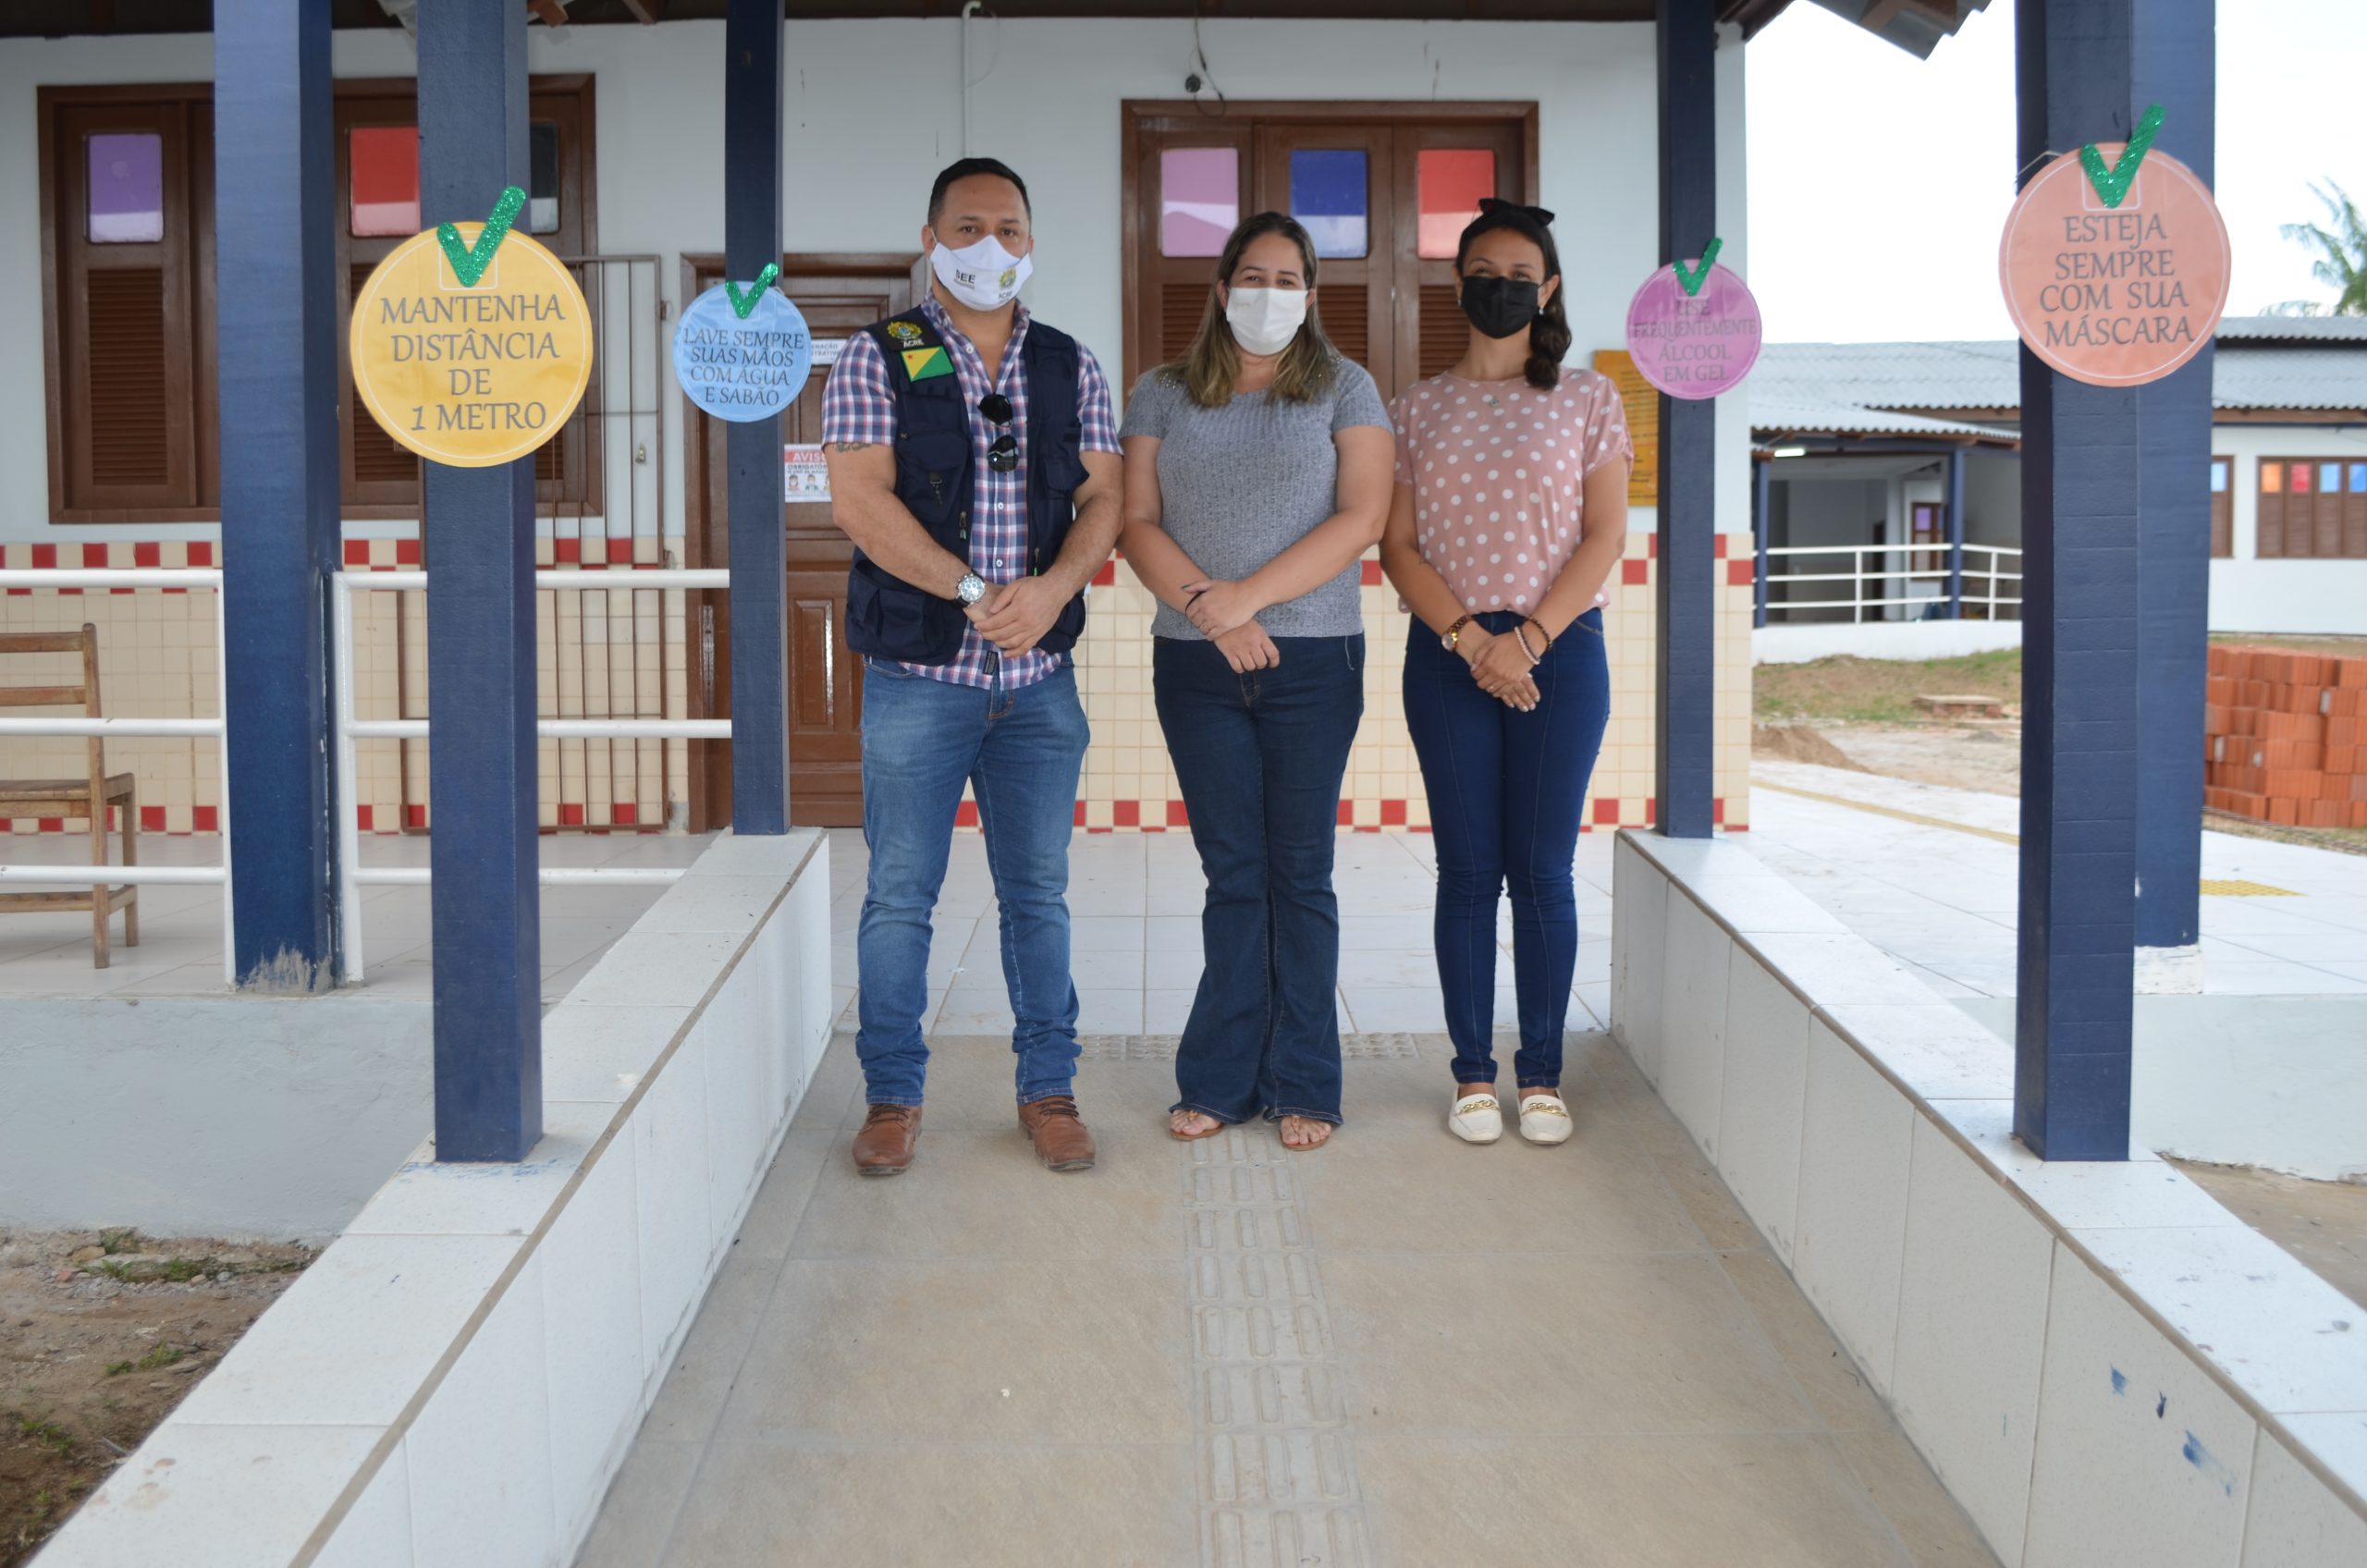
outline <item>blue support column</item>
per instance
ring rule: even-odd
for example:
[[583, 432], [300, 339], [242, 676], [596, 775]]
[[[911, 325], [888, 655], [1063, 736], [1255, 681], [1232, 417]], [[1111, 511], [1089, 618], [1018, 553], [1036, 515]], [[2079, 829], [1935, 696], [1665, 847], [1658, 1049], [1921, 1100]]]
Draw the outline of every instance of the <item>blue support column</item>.
[[[2128, 1146], [2136, 863], [2140, 511], [2143, 470], [2139, 392], [2090, 386], [2051, 371], [2025, 348], [2020, 352], [2024, 447], [2024, 721], [2017, 1022], [2016, 1132], [2046, 1159], [2126, 1159]], [[2018, 165], [2033, 171], [2050, 153], [2127, 137], [2143, 105], [2132, 103], [2132, 31], [2140, 0], [2021, 0], [2017, 13]]]
[[[531, 457], [488, 469], [424, 464], [428, 594], [435, 1101], [436, 1153], [440, 1161], [520, 1160], [541, 1137], [542, 1095], [537, 796], [533, 461]], [[482, 0], [420, 0], [417, 21], [421, 188], [423, 222], [484, 221], [507, 185], [529, 186], [525, 7]]]
[[1947, 454], [1945, 474], [1946, 496], [1944, 509], [1947, 532], [1946, 619], [1963, 619], [1965, 518], [1964, 506], [1966, 453], [1959, 448]]
[[217, 276], [239, 283], [221, 291], [217, 312], [227, 762], [234, 974], [243, 988], [304, 992], [334, 986], [340, 970], [335, 812], [353, 807], [336, 799], [329, 742], [328, 576], [339, 558], [338, 381], [329, 13], [311, 0], [217, 0], [215, 21]]
[[[1713, 783], [1715, 407], [1711, 399], [1678, 399], [1660, 398], [1661, 445], [1658, 516], [1656, 778], [1657, 827], [1667, 837], [1707, 838], [1713, 826]], [[1715, 0], [1657, 0], [1661, 262], [1690, 261], [1703, 254], [1716, 228]]]
[[[780, 423], [771, 420], [729, 425], [727, 448], [733, 832], [742, 834], [783, 834], [789, 827], [785, 540]], [[783, 169], [783, 14], [779, 0], [731, 0], [725, 25], [725, 222], [727, 273], [743, 285], [781, 257], [780, 197]]]
[[[2140, 521], [2137, 944], [2139, 985], [2147, 988], [2191, 990], [2200, 988], [2199, 913], [2210, 555], [2209, 462], [2213, 447], [2213, 349], [2209, 345], [2171, 376], [2138, 390], [2141, 426], [2142, 506]], [[2215, 0], [2138, 0], [2131, 102], [2139, 107], [2159, 102], [2165, 113], [2156, 147], [2187, 164], [2207, 186], [2214, 182]]]
[[1753, 464], [1753, 523], [1756, 558], [1754, 565], [1754, 629], [1765, 628], [1768, 619], [1768, 582], [1772, 519], [1772, 459], [1761, 459]]

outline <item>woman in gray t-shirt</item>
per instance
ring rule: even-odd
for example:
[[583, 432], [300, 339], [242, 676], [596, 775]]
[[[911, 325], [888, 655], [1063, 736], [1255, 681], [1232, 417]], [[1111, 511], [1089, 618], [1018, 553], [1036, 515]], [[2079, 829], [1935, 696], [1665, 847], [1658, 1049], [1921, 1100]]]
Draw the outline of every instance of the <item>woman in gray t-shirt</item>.
[[1279, 1121], [1285, 1147], [1318, 1148], [1341, 1119], [1341, 1056], [1335, 1006], [1340, 928], [1331, 881], [1338, 794], [1364, 703], [1360, 557], [1380, 540], [1392, 494], [1393, 441], [1373, 378], [1328, 342], [1315, 311], [1317, 256], [1306, 229], [1283, 214], [1262, 213], [1241, 224], [1224, 248], [1203, 321], [1186, 360], [1146, 375], [1128, 400], [1121, 437], [1127, 461], [1122, 551], [1160, 605], [1154, 625], [1154, 695], [1208, 887], [1202, 920], [1204, 971], [1176, 1060], [1180, 1098], [1170, 1113], [1175, 1137], [1199, 1139], [1257, 1113]]

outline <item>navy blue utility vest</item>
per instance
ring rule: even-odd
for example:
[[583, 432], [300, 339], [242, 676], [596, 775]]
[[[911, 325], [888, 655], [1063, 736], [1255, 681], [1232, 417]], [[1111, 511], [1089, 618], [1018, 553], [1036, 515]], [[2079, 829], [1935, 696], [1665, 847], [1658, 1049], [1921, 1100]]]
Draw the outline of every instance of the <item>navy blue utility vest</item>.
[[[957, 374], [942, 373], [914, 380], [907, 353], [925, 365], [932, 349], [950, 352], [926, 314], [916, 310], [866, 328], [881, 349], [897, 408], [896, 494], [938, 545], [967, 562], [976, 482], [969, 407]], [[1079, 363], [1075, 340], [1038, 321], [1030, 321], [1022, 348], [1029, 402], [1022, 441], [1026, 455], [1027, 573], [1040, 574], [1056, 559], [1074, 518], [1073, 494], [1085, 479], [1078, 393]], [[908, 584], [856, 550], [851, 573], [846, 620], [848, 643], [856, 653], [914, 664], [949, 664], [959, 655], [967, 620], [960, 603]], [[1068, 603], [1038, 645], [1049, 653], [1065, 653], [1073, 646], [1085, 621], [1083, 594]]]

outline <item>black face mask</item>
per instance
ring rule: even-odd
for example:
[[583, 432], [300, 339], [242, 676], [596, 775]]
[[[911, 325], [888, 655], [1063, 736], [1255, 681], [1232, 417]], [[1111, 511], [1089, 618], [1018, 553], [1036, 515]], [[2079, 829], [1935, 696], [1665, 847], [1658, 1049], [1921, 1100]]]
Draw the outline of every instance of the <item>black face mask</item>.
[[1485, 336], [1499, 339], [1513, 337], [1530, 325], [1539, 312], [1539, 284], [1501, 276], [1470, 276], [1462, 280], [1461, 306], [1473, 325]]

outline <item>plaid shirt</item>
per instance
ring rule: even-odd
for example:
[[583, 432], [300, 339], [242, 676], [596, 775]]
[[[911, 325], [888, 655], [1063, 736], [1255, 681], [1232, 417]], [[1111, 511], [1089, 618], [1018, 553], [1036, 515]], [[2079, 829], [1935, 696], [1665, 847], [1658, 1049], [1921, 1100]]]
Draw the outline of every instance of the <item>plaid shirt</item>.
[[[969, 564], [977, 576], [1005, 584], [1024, 575], [1028, 552], [1027, 479], [1029, 471], [1028, 388], [1022, 349], [1031, 319], [1024, 305], [1014, 305], [1014, 330], [1000, 361], [999, 379], [990, 389], [981, 355], [933, 296], [920, 307], [947, 347], [959, 381], [973, 444], [975, 491]], [[881, 349], [868, 331], [848, 338], [825, 386], [822, 441], [893, 446], [897, 425], [897, 404]], [[1044, 679], [1061, 668], [1062, 655], [1036, 649], [1008, 658], [969, 625], [960, 652], [949, 665], [906, 665], [916, 675], [987, 689], [1000, 680], [1006, 689], [1019, 689]], [[1084, 451], [1120, 452], [1106, 378], [1092, 354], [1079, 344], [1077, 399]], [[988, 424], [976, 406], [992, 390], [1000, 390], [1012, 403], [1021, 461], [1009, 472], [993, 472], [988, 465], [989, 447], [1003, 427]]]

